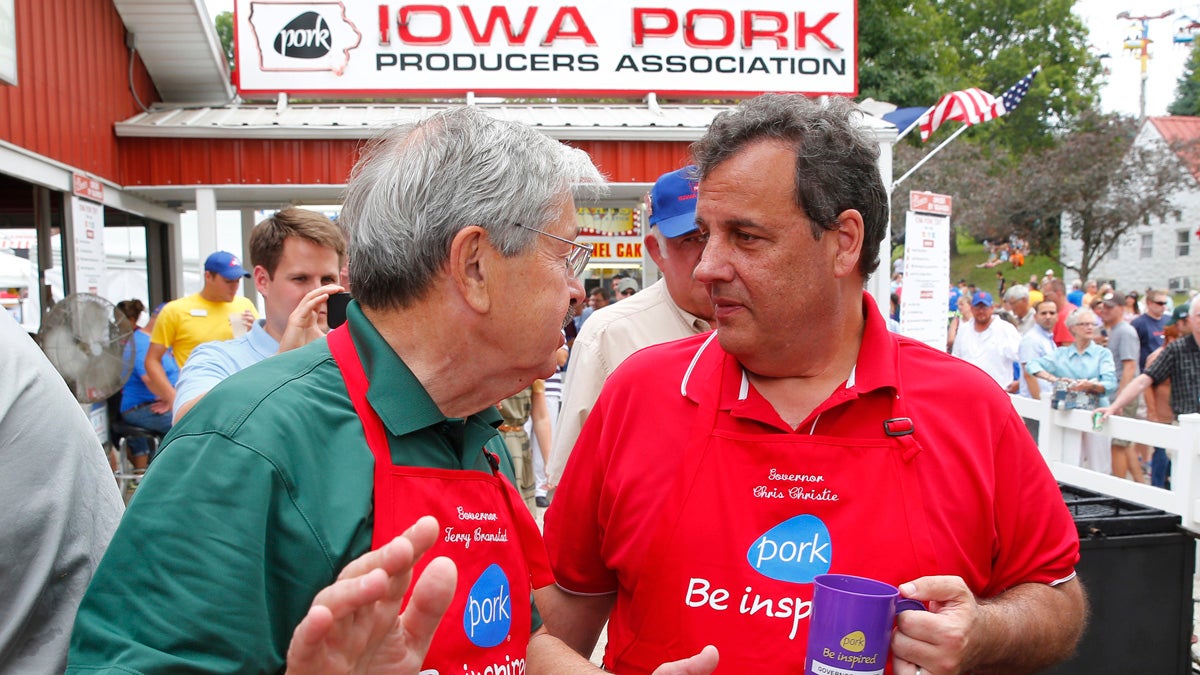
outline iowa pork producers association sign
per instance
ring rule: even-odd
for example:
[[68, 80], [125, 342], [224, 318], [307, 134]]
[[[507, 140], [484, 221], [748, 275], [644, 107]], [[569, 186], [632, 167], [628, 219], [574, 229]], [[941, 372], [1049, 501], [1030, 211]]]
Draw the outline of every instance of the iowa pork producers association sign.
[[597, 0], [567, 4], [555, 2], [477, 2], [407, 4], [360, 1], [235, 0], [238, 89], [246, 97], [280, 93], [347, 96], [460, 95], [465, 92], [530, 96], [659, 94], [698, 97], [736, 97], [768, 92], [857, 95], [857, 8], [854, 0], [812, 0], [797, 2], [727, 0], [704, 4], [677, 1]]

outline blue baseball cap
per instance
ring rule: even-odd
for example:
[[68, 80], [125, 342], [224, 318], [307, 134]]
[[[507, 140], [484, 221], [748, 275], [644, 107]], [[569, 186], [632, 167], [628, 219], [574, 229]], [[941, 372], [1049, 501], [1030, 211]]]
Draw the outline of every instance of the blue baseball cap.
[[988, 307], [993, 307], [993, 298], [988, 292], [982, 291], [977, 291], [972, 298], [972, 306], [981, 305]]
[[651, 215], [649, 221], [652, 226], [657, 226], [664, 236], [671, 238], [678, 237], [696, 230], [695, 219], [697, 192], [697, 183], [693, 178], [696, 167], [688, 166], [681, 169], [667, 173], [658, 178], [651, 191]]
[[249, 272], [242, 267], [238, 258], [229, 252], [222, 251], [218, 251], [213, 253], [205, 260], [204, 271], [220, 274], [224, 278], [228, 280], [232, 280], [240, 278], [247, 278], [251, 276]]

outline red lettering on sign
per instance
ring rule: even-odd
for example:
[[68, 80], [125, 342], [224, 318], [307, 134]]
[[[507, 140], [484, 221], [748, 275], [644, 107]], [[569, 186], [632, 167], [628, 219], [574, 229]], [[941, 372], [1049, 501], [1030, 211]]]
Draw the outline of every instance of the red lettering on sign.
[[811, 35], [829, 49], [837, 51], [841, 48], [830, 39], [823, 32], [833, 20], [838, 17], [838, 13], [828, 13], [818, 22], [811, 26], [806, 25], [805, 20], [806, 16], [804, 12], [797, 12], [796, 17], [796, 49], [805, 49], [807, 37]]
[[[810, 37], [831, 50], [838, 51], [842, 50], [825, 32], [831, 23], [841, 15], [837, 12], [827, 13], [814, 24], [808, 26], [806, 12], [796, 12], [793, 16], [774, 10], [744, 10], [740, 12], [741, 47], [750, 48], [755, 40], [772, 40], [779, 49], [787, 49], [787, 37], [794, 23], [796, 50], [805, 49]], [[684, 40], [689, 46], [703, 48], [726, 47], [732, 44], [738, 28], [731, 13], [725, 10], [707, 9], [695, 9], [686, 12], [683, 23]], [[648, 38], [670, 39], [679, 32], [680, 22], [675, 10], [667, 8], [634, 8], [632, 18], [633, 46], [642, 47]], [[719, 36], [704, 38], [697, 35], [697, 20], [705, 21], [705, 28], [713, 27], [713, 19], [722, 22]]]
[[[735, 22], [732, 14], [726, 10], [694, 9], [688, 11], [685, 16], [684, 35], [685, 43], [689, 46], [699, 48], [718, 48], [731, 46], [735, 38]], [[701, 19], [716, 19], [722, 23], [722, 32], [718, 37], [710, 39], [704, 39], [697, 36], [696, 32], [697, 24]], [[710, 20], [705, 24], [711, 24]]]
[[[552, 22], [549, 29], [541, 44], [543, 46], [553, 46], [555, 40], [569, 38], [582, 39], [586, 46], [594, 47], [598, 44], [576, 7], [572, 6], [560, 7]], [[569, 18], [575, 30], [568, 30], [566, 24]]]
[[492, 43], [492, 36], [498, 23], [502, 23], [505, 37], [510, 46], [519, 45], [524, 45], [530, 32], [530, 28], [537, 12], [537, 7], [529, 7], [526, 11], [522, 24], [515, 31], [512, 25], [507, 8], [500, 6], [490, 8], [484, 30], [479, 30], [473, 14], [468, 6], [464, 5], [460, 7], [465, 23], [475, 45], [484, 46]]
[[[633, 47], [643, 47], [646, 36], [666, 38], [675, 34], [679, 28], [678, 18], [674, 11], [664, 8], [636, 8], [632, 9]], [[647, 19], [662, 19], [665, 23], [660, 26], [647, 26]]]
[[[765, 39], [774, 41], [777, 48], [782, 49], [787, 49], [787, 39], [786, 34], [788, 23], [787, 15], [783, 12], [750, 10], [742, 13], [742, 48], [751, 48], [754, 40], [759, 39]], [[756, 21], [771, 21], [775, 26], [771, 29], [756, 27]]]
[[604, 258], [611, 257], [609, 246], [609, 243], [605, 242], [599, 242], [594, 244], [593, 245], [593, 256], [599, 258]]
[[[398, 35], [401, 41], [408, 44], [435, 45], [447, 44], [450, 40], [452, 30], [449, 10], [445, 7], [436, 5], [407, 5], [401, 7], [398, 14]], [[437, 34], [430, 36], [422, 36], [414, 35], [409, 28], [413, 16], [418, 14], [435, 14], [440, 24], [440, 28]]]
[[379, 43], [382, 47], [390, 45], [390, 13], [387, 5], [381, 4], [378, 7], [379, 35]]

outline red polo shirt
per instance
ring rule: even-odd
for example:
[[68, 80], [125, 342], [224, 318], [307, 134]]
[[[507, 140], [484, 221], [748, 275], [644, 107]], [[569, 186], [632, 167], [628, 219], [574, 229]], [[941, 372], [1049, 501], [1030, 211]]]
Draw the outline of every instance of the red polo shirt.
[[[892, 417], [893, 395], [901, 387], [923, 451], [919, 479], [932, 540], [941, 544], [937, 554], [940, 574], [961, 576], [978, 596], [990, 597], [1022, 582], [1057, 583], [1073, 577], [1079, 538], [1056, 484], [1007, 395], [981, 370], [918, 342], [889, 333], [872, 300], [864, 294], [865, 331], [855, 370], [850, 378], [793, 431], [744, 377], [741, 365], [714, 341], [693, 361], [709, 333], [648, 348], [633, 355], [610, 377], [577, 442], [545, 522], [545, 539], [558, 584], [572, 593], [619, 593], [610, 624], [610, 642], [630, 621], [623, 613], [643, 567], [655, 562], [644, 559], [648, 541], [656, 534], [670, 488], [680, 471], [700, 401], [719, 397], [717, 429], [743, 435], [812, 434], [856, 439], [885, 437], [882, 421]], [[877, 504], [875, 510], [862, 516], [885, 526], [894, 519], [888, 504]], [[721, 533], [713, 532], [713, 545], [720, 545]], [[898, 584], [911, 579], [883, 579]]]

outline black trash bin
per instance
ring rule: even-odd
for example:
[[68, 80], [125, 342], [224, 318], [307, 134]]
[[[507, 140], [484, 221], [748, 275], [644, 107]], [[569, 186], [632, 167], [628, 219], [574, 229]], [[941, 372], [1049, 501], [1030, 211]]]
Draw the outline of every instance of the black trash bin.
[[1046, 672], [1077, 675], [1127, 674], [1188, 675], [1192, 672], [1190, 640], [1192, 635], [1195, 544], [1192, 534], [1180, 527], [1180, 516], [1062, 483], [1059, 487], [1075, 521], [1080, 539], [1081, 558], [1076, 570], [1087, 592], [1091, 610], [1089, 623], [1074, 658]]

